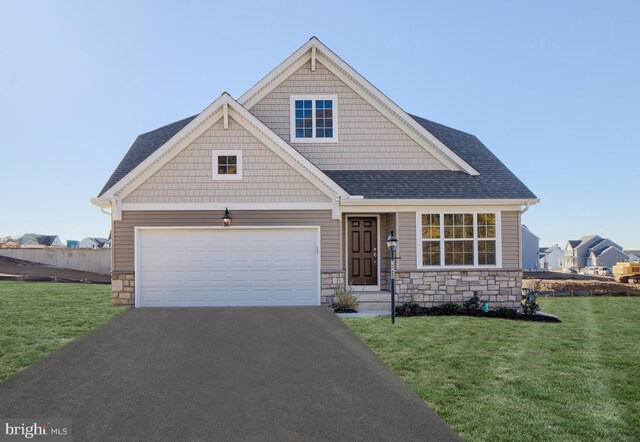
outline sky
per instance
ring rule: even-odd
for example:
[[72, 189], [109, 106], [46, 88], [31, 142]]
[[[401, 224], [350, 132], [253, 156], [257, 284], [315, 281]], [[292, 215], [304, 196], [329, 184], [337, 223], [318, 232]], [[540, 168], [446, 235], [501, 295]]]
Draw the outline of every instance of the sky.
[[475, 134], [542, 200], [523, 215], [523, 221], [541, 240], [541, 245], [565, 244], [567, 240], [594, 233], [612, 239], [627, 249], [640, 249], [639, 159], [640, 97], [640, 2], [636, 1], [393, 1], [256, 2], [230, 1], [18, 1], [0, 0], [0, 236], [28, 233], [59, 234], [64, 240], [109, 235], [109, 218], [91, 203], [138, 134], [200, 112], [226, 90], [236, 99], [314, 35], [407, 112]]

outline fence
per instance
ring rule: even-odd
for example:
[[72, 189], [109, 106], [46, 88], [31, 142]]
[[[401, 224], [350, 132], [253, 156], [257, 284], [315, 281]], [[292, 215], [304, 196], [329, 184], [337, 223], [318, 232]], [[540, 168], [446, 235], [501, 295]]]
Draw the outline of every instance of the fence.
[[10, 257], [16, 259], [58, 267], [102, 274], [110, 274], [111, 270], [111, 249], [51, 248], [16, 248], [14, 249], [0, 249], [0, 256]]

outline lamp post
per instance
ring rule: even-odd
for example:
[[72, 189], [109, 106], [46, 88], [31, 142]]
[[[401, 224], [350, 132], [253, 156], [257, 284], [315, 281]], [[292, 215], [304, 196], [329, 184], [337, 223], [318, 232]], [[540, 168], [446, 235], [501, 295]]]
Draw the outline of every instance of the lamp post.
[[396, 253], [398, 242], [393, 230], [391, 230], [387, 238], [386, 243], [390, 253], [391, 284], [391, 316], [392, 324], [395, 324], [395, 282], [396, 260]]

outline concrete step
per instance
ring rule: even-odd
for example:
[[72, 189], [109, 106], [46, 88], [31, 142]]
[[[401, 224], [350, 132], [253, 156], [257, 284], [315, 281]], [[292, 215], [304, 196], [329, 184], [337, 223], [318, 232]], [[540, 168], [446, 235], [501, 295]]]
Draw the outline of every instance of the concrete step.
[[364, 312], [391, 312], [391, 302], [362, 302], [358, 304], [356, 310], [361, 313]]
[[[391, 302], [391, 296], [390, 292], [361, 292], [354, 295], [357, 297], [358, 302]], [[396, 294], [396, 302], [398, 298]]]

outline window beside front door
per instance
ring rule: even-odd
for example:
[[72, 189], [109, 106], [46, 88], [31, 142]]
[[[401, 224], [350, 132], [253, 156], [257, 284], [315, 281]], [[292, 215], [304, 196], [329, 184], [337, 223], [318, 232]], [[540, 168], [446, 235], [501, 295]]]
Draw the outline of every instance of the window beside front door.
[[497, 267], [499, 262], [498, 237], [498, 223], [499, 213], [432, 213], [418, 214], [418, 221], [420, 235], [418, 241], [418, 256], [421, 267]]
[[213, 180], [238, 180], [242, 179], [242, 151], [238, 150], [213, 150], [212, 170], [213, 170], [212, 176]]

